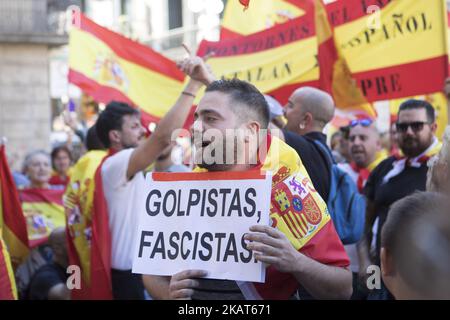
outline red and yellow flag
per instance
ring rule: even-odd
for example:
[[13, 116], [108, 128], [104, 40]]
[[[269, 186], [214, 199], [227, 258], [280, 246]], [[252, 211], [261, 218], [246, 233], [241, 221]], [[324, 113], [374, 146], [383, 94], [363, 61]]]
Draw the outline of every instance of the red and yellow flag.
[[175, 102], [183, 87], [184, 74], [178, 70], [175, 63], [147, 47], [100, 26], [81, 14], [78, 20], [75, 16], [75, 23], [70, 31], [69, 50], [69, 81], [80, 87], [84, 91], [93, 97], [96, 101], [106, 103], [115, 100], [128, 103], [141, 109], [144, 123], [157, 122], [169, 109]]
[[[201, 41], [197, 54], [203, 56], [211, 52], [216, 54], [207, 62], [218, 77], [232, 78], [234, 77], [251, 82], [262, 92], [272, 94], [272, 91], [291, 85], [296, 86], [299, 82], [306, 83], [317, 82], [318, 76], [317, 60], [316, 56], [317, 50], [317, 42], [315, 36], [315, 31], [313, 11], [311, 11], [301, 17], [269, 29], [240, 38], [224, 40], [217, 42]], [[273, 96], [284, 104], [290, 94], [284, 95], [277, 92]]]
[[1, 236], [2, 230], [0, 226], [0, 300], [17, 300], [18, 297], [17, 292], [13, 270], [11, 262], [8, 251], [6, 248], [6, 245]]
[[15, 267], [24, 261], [29, 252], [29, 248], [27, 230], [26, 224], [18, 194], [6, 159], [5, 146], [1, 144], [0, 149], [0, 231], [1, 229], [0, 236], [5, 242], [12, 260], [13, 264]]
[[92, 240], [92, 223], [95, 216], [94, 206], [95, 178], [95, 174], [103, 159], [106, 155], [106, 151], [94, 150], [87, 153], [77, 162], [73, 168], [71, 178], [66, 190], [64, 198], [64, 203], [67, 219], [67, 227], [69, 259], [71, 264], [80, 266], [82, 278], [80, 290], [72, 290], [72, 299], [95, 299], [91, 289], [93, 285], [98, 286], [95, 279], [91, 279], [92, 274], [91, 270]]
[[[369, 0], [365, 1], [355, 0], [338, 0], [327, 5], [328, 18], [334, 28], [334, 38], [337, 50], [347, 62], [349, 72], [369, 103], [370, 102], [424, 94], [429, 94], [440, 91], [447, 74], [447, 13], [444, 0], [417, 1], [413, 0], [392, 1], [388, 0]], [[299, 51], [299, 60], [303, 62], [303, 67], [310, 64], [311, 59], [315, 62], [307, 73], [294, 71], [299, 77], [291, 79], [272, 93], [278, 100], [285, 101], [291, 92], [301, 85], [311, 85], [318, 86], [319, 77], [318, 48], [314, 22], [314, 15], [310, 14], [312, 6], [307, 4], [307, 0], [298, 0], [297, 3], [304, 3], [305, 15], [256, 34], [267, 34], [258, 43], [250, 42], [247, 47], [267, 48], [274, 49], [283, 35], [296, 35], [296, 30], [309, 29], [308, 39], [310, 48]], [[238, 48], [241, 42], [249, 42], [254, 35], [234, 39], [235, 43], [225, 43], [232, 50]], [[247, 70], [245, 66], [235, 64], [237, 70]], [[292, 29], [296, 20], [298, 29]], [[274, 54], [273, 59], [281, 57]], [[261, 65], [266, 61], [262, 58]], [[284, 34], [279, 30], [285, 30]]]
[[65, 190], [42, 189], [30, 188], [21, 190], [19, 194], [22, 205], [22, 208], [26, 221], [30, 247], [34, 247], [44, 243], [48, 240], [48, 237], [53, 230], [59, 227], [65, 227], [65, 215], [62, 198]]

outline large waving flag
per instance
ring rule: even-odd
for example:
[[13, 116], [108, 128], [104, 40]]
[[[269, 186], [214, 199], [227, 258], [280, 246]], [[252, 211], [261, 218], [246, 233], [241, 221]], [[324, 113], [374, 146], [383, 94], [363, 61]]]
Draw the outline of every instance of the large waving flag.
[[14, 266], [16, 266], [23, 262], [29, 253], [29, 248], [27, 230], [26, 224], [18, 194], [6, 159], [5, 146], [1, 144], [0, 149], [0, 231], [0, 238], [3, 238], [12, 260]]
[[6, 245], [1, 236], [2, 230], [0, 226], [0, 300], [17, 300], [18, 297], [17, 292], [13, 270], [11, 262], [8, 251], [6, 248]]
[[64, 193], [63, 189], [59, 190], [30, 188], [26, 189], [20, 190], [19, 196], [22, 203], [22, 209], [26, 220], [30, 247], [34, 247], [46, 242], [51, 232], [58, 227], [65, 227], [65, 215], [62, 198]]
[[125, 102], [140, 108], [142, 112], [144, 123], [157, 122], [171, 107], [182, 90], [184, 74], [178, 70], [175, 63], [147, 47], [100, 26], [80, 13], [79, 18], [75, 16], [75, 22], [70, 32], [69, 49], [69, 80], [90, 95], [97, 101], [107, 103], [113, 100]]
[[[208, 61], [215, 74], [219, 77], [231, 78], [236, 77], [251, 82], [260, 90], [265, 93], [270, 93], [274, 90], [291, 85], [295, 86], [299, 83], [309, 83], [313, 81], [317, 83], [318, 73], [316, 53], [317, 53], [317, 43], [315, 35], [314, 19], [313, 10], [303, 16], [266, 30], [240, 38], [224, 40], [217, 42], [201, 41], [197, 54], [203, 56], [211, 52], [216, 53]], [[275, 94], [276, 99], [284, 103], [291, 92], [287, 95], [283, 94]]]
[[93, 231], [92, 227], [95, 216], [94, 206], [95, 178], [95, 174], [103, 159], [106, 155], [106, 151], [95, 150], [87, 153], [80, 159], [73, 168], [70, 183], [68, 184], [64, 198], [64, 203], [67, 219], [67, 231], [69, 258], [70, 264], [78, 265], [81, 269], [82, 278], [81, 285], [81, 289], [72, 290], [72, 299], [88, 299], [103, 298], [105, 297], [93, 295], [93, 286], [101, 286], [104, 284], [98, 282], [101, 278], [92, 279], [92, 263], [91, 265]]

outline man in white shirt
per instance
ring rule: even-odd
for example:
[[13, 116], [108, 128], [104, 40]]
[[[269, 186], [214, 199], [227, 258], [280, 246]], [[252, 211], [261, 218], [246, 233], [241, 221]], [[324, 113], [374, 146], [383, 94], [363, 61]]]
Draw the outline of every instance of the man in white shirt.
[[141, 275], [132, 274], [132, 244], [133, 235], [137, 227], [137, 201], [143, 188], [144, 178], [143, 170], [156, 160], [159, 155], [170, 143], [172, 132], [177, 129], [182, 127], [188, 115], [196, 94], [203, 84], [209, 83], [211, 75], [202, 59], [195, 57], [185, 60], [179, 65], [180, 69], [191, 77], [189, 82], [173, 107], [160, 122], [156, 130], [148, 139], [144, 139], [144, 130], [141, 125], [139, 112], [125, 103], [111, 102], [100, 115], [96, 124], [97, 133], [101, 141], [110, 151], [111, 155], [104, 162], [101, 169], [103, 187], [108, 213], [109, 225], [111, 237], [111, 272], [113, 295], [115, 299], [144, 299], [144, 290]]

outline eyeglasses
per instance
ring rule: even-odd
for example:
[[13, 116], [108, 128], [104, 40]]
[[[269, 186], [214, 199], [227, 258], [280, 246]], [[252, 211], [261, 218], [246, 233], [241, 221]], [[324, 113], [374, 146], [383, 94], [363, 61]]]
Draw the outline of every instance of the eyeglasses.
[[350, 123], [350, 127], [352, 128], [358, 125], [360, 125], [364, 127], [366, 127], [370, 126], [373, 122], [373, 120], [368, 118], [363, 118], [365, 119], [360, 119], [352, 120]]
[[423, 128], [425, 124], [430, 124], [427, 122], [418, 122], [402, 123], [398, 123], [397, 121], [396, 126], [397, 130], [400, 132], [404, 133], [408, 131], [408, 127], [411, 127], [412, 131], [416, 133], [421, 131]]

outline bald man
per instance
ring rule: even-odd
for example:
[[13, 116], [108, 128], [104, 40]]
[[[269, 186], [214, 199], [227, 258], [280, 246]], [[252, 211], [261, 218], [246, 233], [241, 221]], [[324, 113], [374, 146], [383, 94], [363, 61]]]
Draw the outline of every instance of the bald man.
[[330, 163], [328, 157], [320, 148], [315, 141], [317, 141], [327, 148], [331, 156], [331, 151], [326, 144], [326, 136], [323, 132], [324, 126], [333, 119], [334, 111], [334, 103], [332, 97], [327, 93], [318, 89], [310, 87], [301, 87], [293, 92], [289, 99], [284, 111], [287, 124], [282, 132], [281, 138], [284, 139], [286, 143], [297, 151], [309, 174], [316, 189], [323, 199], [327, 202], [330, 191], [330, 180], [331, 172]]

